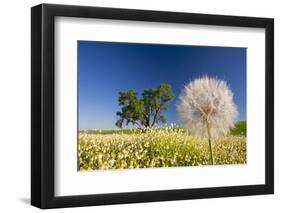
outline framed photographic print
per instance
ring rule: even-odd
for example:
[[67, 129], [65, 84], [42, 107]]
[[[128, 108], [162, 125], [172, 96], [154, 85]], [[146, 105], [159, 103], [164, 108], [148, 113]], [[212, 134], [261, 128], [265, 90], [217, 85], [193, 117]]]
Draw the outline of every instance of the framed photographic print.
[[274, 188], [274, 20], [269, 18], [261, 18], [137, 10], [43, 4], [31, 8], [31, 59], [32, 85], [31, 196], [32, 205], [42, 208], [51, 208], [145, 202], [267, 194], [273, 194]]

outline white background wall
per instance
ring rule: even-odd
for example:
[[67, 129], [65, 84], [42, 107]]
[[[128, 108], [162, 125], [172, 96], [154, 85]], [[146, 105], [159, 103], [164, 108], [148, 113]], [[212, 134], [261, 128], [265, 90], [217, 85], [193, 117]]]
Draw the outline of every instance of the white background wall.
[[[38, 212], [39, 210], [29, 205], [30, 189], [30, 7], [43, 2], [35, 0], [23, 1], [21, 0], [1, 1], [0, 20], [1, 31], [0, 36], [0, 95], [1, 99], [0, 110], [0, 170], [0, 212]], [[51, 1], [45, 0], [44, 3], [73, 4], [96, 6], [117, 7], [143, 9], [160, 10], [217, 14], [269, 17], [275, 18], [275, 116], [275, 195], [257, 196], [229, 198], [209, 199], [138, 204], [115, 205], [107, 206], [64, 209], [50, 210], [54, 212], [93, 212], [147, 212], [151, 211], [160, 212], [223, 212], [234, 213], [241, 212], [277, 212], [281, 207], [281, 170], [280, 166], [281, 158], [280, 154], [281, 124], [280, 116], [281, 110], [280, 87], [281, 79], [279, 58], [281, 51], [280, 41], [281, 33], [281, 12], [280, 1], [268, 0], [264, 1], [236, 0], [229, 1], [223, 0], [197, 0], [193, 1], [183, 0], [149, 0], [121, 0], [117, 1], [111, 0], [104, 1], [100, 0], [67, 0], [55, 0]]]

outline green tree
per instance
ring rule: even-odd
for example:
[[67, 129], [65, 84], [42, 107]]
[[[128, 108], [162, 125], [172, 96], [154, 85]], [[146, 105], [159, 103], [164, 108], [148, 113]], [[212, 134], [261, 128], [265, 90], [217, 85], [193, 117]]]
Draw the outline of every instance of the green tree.
[[166, 123], [166, 117], [162, 113], [168, 109], [168, 105], [174, 98], [174, 96], [171, 85], [167, 84], [161, 84], [156, 88], [145, 89], [142, 94], [142, 98], [138, 98], [138, 94], [133, 90], [119, 92], [119, 99], [118, 97], [119, 106], [121, 106], [121, 111], [118, 111], [117, 114], [118, 119], [116, 123], [116, 127], [122, 128], [124, 123], [127, 125], [131, 123], [132, 125], [136, 125], [140, 128], [147, 127], [151, 127], [159, 123]]

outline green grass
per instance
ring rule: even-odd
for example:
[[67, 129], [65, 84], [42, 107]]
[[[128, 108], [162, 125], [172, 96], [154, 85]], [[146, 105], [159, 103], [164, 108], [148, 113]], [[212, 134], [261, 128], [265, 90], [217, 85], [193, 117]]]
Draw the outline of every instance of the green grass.
[[140, 129], [118, 129], [116, 130], [84, 130], [80, 131], [81, 133], [96, 134], [106, 135], [113, 134], [131, 134], [140, 133], [144, 132]]
[[230, 134], [235, 135], [242, 135], [246, 136], [247, 126], [247, 125], [246, 121], [240, 121], [236, 123], [234, 129], [233, 127], [230, 131]]
[[[95, 134], [109, 135], [110, 134], [137, 134], [144, 133], [144, 130], [135, 128], [133, 129], [124, 129], [106, 130], [81, 130], [80, 133]], [[235, 127], [230, 130], [230, 134], [233, 135], [242, 135], [246, 136], [246, 121], [240, 121], [235, 124]], [[186, 133], [185, 129], [181, 128], [172, 128], [175, 130], [181, 130]], [[166, 128], [158, 128], [158, 130], [164, 129]]]
[[[83, 130], [79, 131], [80, 133], [95, 134], [103, 135], [120, 134], [138, 134], [145, 133], [145, 130], [136, 128], [131, 128], [133, 129], [124, 129], [106, 130]], [[171, 131], [176, 130], [181, 130], [182, 132], [186, 132], [186, 130], [182, 128], [167, 128]], [[168, 129], [164, 127], [161, 128], [157, 128], [158, 132], [160, 130]]]

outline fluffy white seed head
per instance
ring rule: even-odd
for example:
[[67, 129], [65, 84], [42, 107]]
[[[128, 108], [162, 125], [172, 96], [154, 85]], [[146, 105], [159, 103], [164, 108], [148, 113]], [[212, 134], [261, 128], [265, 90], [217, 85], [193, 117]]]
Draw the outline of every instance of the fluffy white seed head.
[[227, 134], [230, 128], [232, 128], [236, 119], [238, 115], [237, 108], [233, 101], [233, 94], [227, 85], [225, 81], [213, 78], [205, 77], [199, 78], [194, 80], [185, 86], [179, 98], [179, 102], [177, 106], [181, 121], [183, 125], [188, 131], [192, 135], [200, 137], [208, 137], [208, 130], [207, 125], [209, 125], [211, 137], [218, 137]]

